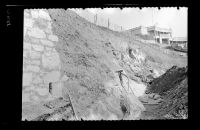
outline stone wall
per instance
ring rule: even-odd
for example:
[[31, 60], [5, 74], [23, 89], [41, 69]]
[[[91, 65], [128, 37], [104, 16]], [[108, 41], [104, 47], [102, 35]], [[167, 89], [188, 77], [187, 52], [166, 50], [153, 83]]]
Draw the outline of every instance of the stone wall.
[[[61, 63], [60, 59], [59, 54], [56, 50], [56, 46], [59, 42], [59, 38], [53, 34], [52, 27], [52, 21], [49, 15], [47, 10], [43, 9], [33, 9], [29, 10], [27, 8], [24, 12], [24, 31], [23, 54], [23, 86], [22, 99], [22, 103], [27, 102], [34, 102], [45, 101], [57, 97], [61, 96], [61, 91], [64, 80], [67, 80], [67, 77], [63, 76], [61, 72]], [[52, 93], [49, 93], [49, 84], [52, 83]]]

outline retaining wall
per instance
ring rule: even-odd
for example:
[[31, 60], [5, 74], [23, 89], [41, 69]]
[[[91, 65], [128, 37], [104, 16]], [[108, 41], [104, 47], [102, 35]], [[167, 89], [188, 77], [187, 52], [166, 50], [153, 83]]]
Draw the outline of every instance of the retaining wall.
[[[68, 79], [64, 76], [63, 76], [61, 72], [61, 63], [60, 59], [59, 54], [56, 50], [56, 46], [59, 42], [59, 38], [53, 34], [52, 27], [52, 21], [49, 15], [47, 10], [41, 9], [33, 9], [29, 10], [27, 8], [24, 12], [24, 31], [23, 54], [23, 81], [22, 103], [29, 102], [34, 102], [45, 101], [57, 97], [61, 96], [61, 90], [63, 85], [63, 81]], [[51, 82], [53, 87], [52, 89], [52, 93], [49, 93], [49, 85]]]

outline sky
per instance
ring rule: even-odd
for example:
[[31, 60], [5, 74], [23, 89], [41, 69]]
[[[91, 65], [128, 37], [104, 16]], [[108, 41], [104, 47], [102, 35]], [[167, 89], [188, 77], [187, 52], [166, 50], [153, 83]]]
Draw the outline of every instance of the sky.
[[102, 9], [98, 8], [92, 8], [86, 9], [89, 11], [94, 14], [96, 14], [100, 17], [107, 19], [109, 18], [109, 21], [120, 26], [121, 26], [126, 29], [129, 29], [140, 26], [148, 26], [157, 25], [158, 27], [171, 28], [172, 30], [172, 36], [175, 37], [187, 37], [187, 27], [188, 23], [187, 22], [188, 8], [183, 7], [178, 9], [176, 8], [161, 8], [160, 10], [157, 8], [141, 8], [143, 9], [135, 8], [123, 8], [122, 10], [119, 8], [106, 8]]

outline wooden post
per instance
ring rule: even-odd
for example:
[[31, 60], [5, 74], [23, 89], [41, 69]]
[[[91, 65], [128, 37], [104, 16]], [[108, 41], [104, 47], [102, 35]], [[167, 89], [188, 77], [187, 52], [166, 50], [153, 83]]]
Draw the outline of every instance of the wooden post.
[[97, 13], [94, 17], [94, 24], [97, 24]]
[[67, 94], [69, 98], [70, 104], [71, 104], [72, 110], [76, 119], [77, 121], [78, 119], [78, 118], [74, 109], [74, 107], [72, 103], [71, 98], [69, 93], [69, 89]]
[[97, 21], [98, 17], [97, 19], [97, 13], [96, 16], [96, 23], [97, 25]]
[[94, 15], [94, 25], [96, 20], [96, 15]]
[[50, 81], [49, 86], [49, 93], [52, 94], [52, 83]]
[[108, 29], [109, 27], [109, 17], [108, 19]]

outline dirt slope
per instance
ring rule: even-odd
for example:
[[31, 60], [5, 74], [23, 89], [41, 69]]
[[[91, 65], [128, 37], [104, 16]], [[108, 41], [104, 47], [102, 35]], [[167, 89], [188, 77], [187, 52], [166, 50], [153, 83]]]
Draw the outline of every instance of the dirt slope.
[[[69, 77], [70, 81], [65, 84], [66, 88], [63, 89], [63, 95], [68, 92], [71, 96], [77, 116], [84, 119], [103, 119], [122, 119], [124, 115], [120, 104], [127, 104], [126, 106], [130, 107], [129, 112], [129, 119], [135, 119], [140, 113], [144, 108], [141, 102], [133, 95], [128, 96], [122, 91], [122, 93], [117, 89], [122, 89], [119, 84], [116, 84], [119, 81], [117, 73], [115, 71], [123, 68], [119, 64], [117, 58], [120, 58], [120, 54], [125, 52], [128, 47], [128, 44], [114, 34], [113, 34], [108, 31], [104, 31], [102, 28], [94, 26], [72, 12], [63, 10], [49, 10], [50, 16], [54, 19], [53, 28], [55, 33], [59, 38], [61, 40], [59, 45], [57, 45], [57, 50], [60, 54], [61, 60], [62, 60], [63, 72]], [[112, 54], [116, 52], [116, 55]], [[116, 86], [113, 85], [115, 82]]]
[[[146, 88], [146, 84], [151, 80], [163, 74], [167, 68], [174, 64], [185, 64], [184, 60], [171, 57], [157, 50], [132, 39], [120, 33], [109, 30], [106, 28], [100, 27], [93, 24], [80, 17], [75, 13], [71, 11], [50, 9], [48, 11], [50, 16], [53, 20], [52, 24], [54, 33], [59, 39], [59, 44], [56, 45], [56, 49], [60, 56], [62, 63], [62, 71], [69, 79], [65, 84], [63, 90], [63, 97], [54, 100], [40, 105], [48, 108], [51, 112], [44, 113], [33, 120], [72, 120], [76, 119], [93, 120], [99, 120], [103, 119], [108, 120], [115, 120], [124, 119], [126, 120], [139, 119], [140, 115], [145, 109], [144, 105], [137, 98], [144, 94]], [[129, 80], [124, 77], [123, 76], [124, 84], [130, 84], [125, 86], [125, 88], [122, 87], [117, 72], [118, 70], [123, 70], [123, 73], [128, 76]], [[134, 92], [134, 95], [131, 91], [131, 88]]]

